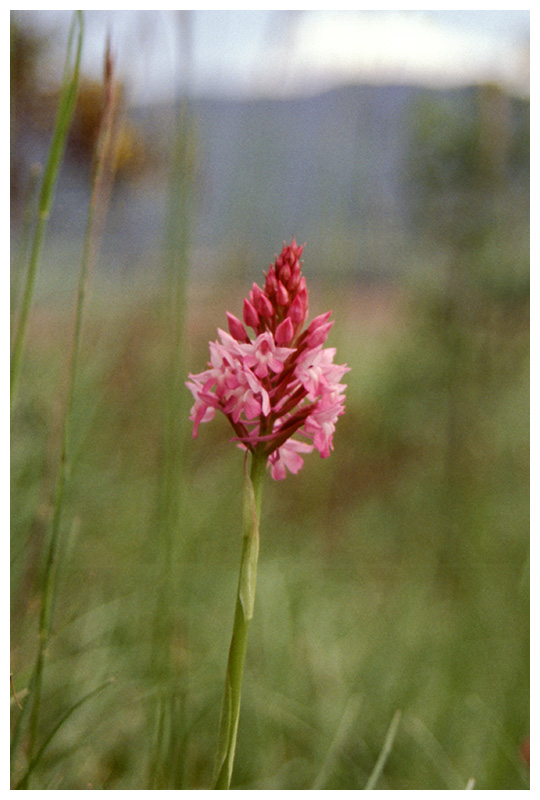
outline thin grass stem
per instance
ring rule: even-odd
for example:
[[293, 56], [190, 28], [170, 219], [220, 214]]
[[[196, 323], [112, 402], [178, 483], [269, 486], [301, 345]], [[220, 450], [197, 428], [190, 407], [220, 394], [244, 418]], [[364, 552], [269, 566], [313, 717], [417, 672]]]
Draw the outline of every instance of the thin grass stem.
[[376, 786], [391, 752], [401, 717], [401, 711], [397, 710], [394, 715], [385, 738], [382, 749], [374, 768], [365, 786], [365, 790], [373, 790]]
[[48, 541], [44, 572], [41, 611], [40, 609], [38, 652], [30, 686], [31, 711], [30, 716], [28, 757], [31, 763], [36, 744], [39, 721], [44, 665], [51, 632], [53, 607], [56, 590], [57, 558], [64, 505], [65, 488], [70, 466], [70, 439], [76, 383], [79, 367], [82, 327], [89, 267], [96, 252], [97, 242], [96, 210], [99, 202], [106, 202], [108, 183], [112, 178], [112, 171], [107, 169], [110, 165], [114, 139], [113, 135], [117, 97], [114, 85], [110, 55], [107, 48], [105, 76], [105, 101], [96, 148], [92, 189], [78, 282], [73, 337], [66, 402], [63, 423], [58, 467], [53, 500], [53, 512]]
[[110, 678], [105, 682], [88, 693], [68, 709], [52, 729], [44, 740], [34, 757], [28, 766], [26, 771], [15, 787], [15, 789], [26, 789], [30, 776], [38, 764], [46, 749], [49, 745], [58, 731], [77, 709], [95, 696], [112, 683], [114, 682], [114, 678]]
[[437, 770], [441, 778], [446, 784], [447, 789], [452, 790], [463, 785], [463, 778], [458, 774], [443, 747], [428, 727], [424, 724], [422, 720], [416, 717], [407, 717], [407, 724], [408, 732], [412, 734], [430, 760]]
[[13, 334], [15, 324], [20, 313], [19, 307], [22, 299], [22, 291], [28, 280], [29, 260], [29, 253], [32, 235], [38, 212], [38, 203], [40, 187], [40, 180], [42, 176], [42, 169], [40, 163], [34, 163], [30, 170], [28, 187], [24, 196], [20, 232], [18, 238], [18, 246], [12, 271], [11, 290], [11, 333]]
[[[177, 549], [181, 539], [181, 521], [184, 517], [185, 503], [184, 491], [186, 422], [188, 415], [183, 382], [187, 369], [187, 344], [185, 334], [186, 308], [186, 290], [189, 272], [189, 256], [193, 193], [192, 110], [188, 97], [180, 102], [175, 128], [175, 137], [170, 175], [164, 254], [166, 277], [167, 356], [164, 401], [163, 450], [159, 463], [156, 533], [152, 538], [153, 547], [158, 553], [156, 583], [158, 587], [153, 624], [152, 668], [160, 687], [157, 710], [152, 706], [151, 713], [156, 719], [154, 738], [149, 750], [148, 781], [150, 789], [182, 789], [184, 769], [182, 750], [186, 695], [185, 688], [180, 689], [177, 664], [173, 654], [175, 619], [175, 590], [178, 580], [175, 570]], [[188, 83], [191, 43], [191, 14], [185, 10], [179, 14], [179, 33], [182, 38], [180, 50], [184, 57], [179, 72]], [[185, 675], [180, 685], [186, 687]]]
[[358, 715], [361, 704], [361, 698], [357, 696], [353, 696], [348, 702], [340, 722], [338, 729], [329, 749], [328, 753], [318, 774], [312, 787], [313, 790], [320, 790], [324, 788], [338, 759], [340, 752], [350, 733], [352, 727]]
[[[49, 216], [69, 128], [74, 111], [78, 88], [80, 64], [84, 34], [84, 14], [78, 10], [73, 17], [69, 35], [66, 60], [58, 109], [46, 167], [42, 181], [38, 199], [37, 220], [31, 245], [28, 267], [22, 296], [20, 313], [14, 336], [10, 370], [10, 403], [13, 403], [19, 373], [29, 314], [31, 308], [47, 221]], [[30, 697], [16, 723], [13, 732], [11, 747], [12, 766], [19, 743], [28, 710], [34, 708], [34, 696], [32, 692], [36, 682], [37, 663], [28, 688]], [[40, 634], [37, 662], [39, 660], [42, 647]], [[73, 52], [76, 33], [78, 33], [75, 54]]]
[[[12, 405], [19, 375], [24, 344], [47, 223], [49, 217], [64, 151], [77, 97], [84, 28], [84, 17], [82, 11], [75, 11], [69, 36], [66, 61], [58, 110], [52, 139], [39, 197], [38, 216], [30, 253], [28, 269], [22, 298], [20, 315], [14, 339], [10, 370], [10, 401]], [[74, 57], [73, 51], [76, 32], [77, 41]]]

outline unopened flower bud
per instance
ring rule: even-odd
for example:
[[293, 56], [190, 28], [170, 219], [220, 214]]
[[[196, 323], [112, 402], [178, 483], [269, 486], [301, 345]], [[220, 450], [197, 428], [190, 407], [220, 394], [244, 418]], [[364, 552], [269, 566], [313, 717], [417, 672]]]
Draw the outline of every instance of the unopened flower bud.
[[304, 302], [302, 297], [298, 294], [297, 294], [292, 302], [287, 315], [291, 320], [295, 327], [303, 323], [307, 310]]
[[249, 338], [242, 322], [236, 317], [232, 313], [226, 312], [228, 323], [229, 330], [234, 339], [240, 342], [245, 343], [249, 342]]
[[278, 281], [276, 293], [276, 298], [278, 305], [283, 307], [286, 306], [289, 301], [289, 294], [281, 281]]
[[327, 312], [327, 313], [320, 315], [313, 320], [308, 327], [306, 340], [309, 347], [314, 348], [324, 343], [333, 324], [333, 322], [327, 322], [331, 312]]
[[252, 296], [253, 304], [258, 312], [262, 317], [269, 318], [274, 317], [274, 309], [271, 302], [256, 283], [253, 283]]
[[278, 286], [278, 282], [273, 265], [271, 265], [268, 273], [266, 277], [265, 290], [268, 295], [272, 295], [276, 293]]
[[291, 276], [291, 270], [289, 264], [285, 263], [281, 268], [278, 273], [280, 281], [284, 284], [288, 284], [289, 280]]
[[290, 344], [294, 335], [294, 328], [289, 316], [280, 323], [276, 330], [275, 335], [275, 340], [278, 345], [283, 346]]
[[260, 322], [259, 317], [257, 312], [249, 300], [246, 298], [244, 299], [243, 314], [245, 324], [254, 329], [255, 331], [258, 327]]

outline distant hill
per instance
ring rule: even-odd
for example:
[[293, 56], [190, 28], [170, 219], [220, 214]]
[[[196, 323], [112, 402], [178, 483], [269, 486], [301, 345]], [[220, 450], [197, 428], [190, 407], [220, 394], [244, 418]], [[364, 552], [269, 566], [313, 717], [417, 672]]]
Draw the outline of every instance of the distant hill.
[[[383, 87], [363, 86], [341, 88], [313, 97], [283, 100], [262, 99], [246, 101], [197, 99], [192, 102], [197, 134], [197, 147], [200, 169], [198, 176], [196, 237], [201, 246], [210, 247], [224, 241], [232, 249], [253, 248], [260, 252], [273, 252], [284, 236], [310, 240], [310, 249], [325, 236], [367, 240], [384, 223], [387, 235], [393, 236], [399, 228], [405, 165], [409, 143], [410, 117], [416, 101], [425, 95], [425, 91], [414, 87]], [[169, 108], [139, 110], [138, 120], [152, 141], [164, 141], [169, 132], [163, 121], [174, 117]]]
[[[266, 254], [268, 262], [285, 237], [308, 241], [310, 264], [316, 269], [335, 259], [342, 269], [375, 276], [399, 270], [401, 256], [411, 237], [409, 211], [418, 191], [411, 177], [411, 156], [415, 146], [414, 131], [427, 104], [444, 104], [454, 110], [457, 119], [468, 119], [478, 113], [477, 88], [441, 92], [412, 86], [347, 86], [312, 97], [278, 100], [193, 99], [190, 103], [197, 163], [192, 244], [203, 255], [200, 268], [214, 268], [221, 260], [236, 264], [239, 270]], [[138, 183], [116, 189], [107, 230], [107, 246], [123, 249], [137, 258], [161, 239], [164, 221], [166, 194], [165, 178], [177, 109], [167, 105], [130, 109], [130, 116], [141, 131], [159, 171]], [[55, 233], [74, 231], [83, 223], [85, 210], [83, 190], [76, 164], [67, 162], [63, 171], [60, 192], [51, 223]], [[511, 128], [528, 129], [527, 103], [511, 99]]]

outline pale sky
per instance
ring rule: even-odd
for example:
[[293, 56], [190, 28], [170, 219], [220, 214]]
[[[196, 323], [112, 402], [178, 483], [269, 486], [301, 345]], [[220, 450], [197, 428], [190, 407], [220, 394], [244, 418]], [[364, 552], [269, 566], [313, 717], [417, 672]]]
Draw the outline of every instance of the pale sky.
[[[99, 77], [107, 34], [110, 33], [119, 73], [123, 76], [134, 103], [170, 97], [189, 86], [191, 93], [212, 96], [287, 96], [320, 91], [347, 82], [405, 82], [437, 86], [452, 86], [483, 81], [495, 81], [514, 91], [528, 93], [529, 12], [524, 10], [506, 11], [258, 11], [89, 11], [85, 11], [86, 30], [84, 68], [91, 76]], [[72, 11], [20, 11], [15, 13], [51, 35], [51, 67], [60, 71]]]

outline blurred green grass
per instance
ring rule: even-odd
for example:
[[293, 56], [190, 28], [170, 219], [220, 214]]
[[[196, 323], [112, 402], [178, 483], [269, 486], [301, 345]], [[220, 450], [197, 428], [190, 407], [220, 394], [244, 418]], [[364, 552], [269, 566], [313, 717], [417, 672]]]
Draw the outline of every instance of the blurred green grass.
[[[528, 310], [526, 302], [484, 292], [472, 313], [466, 303], [453, 326], [443, 312], [445, 292], [411, 286], [312, 283], [306, 266], [313, 316], [331, 307], [336, 321], [329, 342], [349, 365], [347, 411], [336, 428], [335, 451], [327, 461], [311, 455], [300, 474], [265, 484], [257, 604], [250, 635], [233, 789], [358, 789], [368, 782], [396, 709], [403, 712], [392, 751], [378, 785], [379, 789], [461, 789], [473, 777], [477, 789], [527, 789], [528, 775], [518, 750], [529, 729], [528, 472]], [[67, 489], [53, 630], [45, 673], [41, 736], [45, 736], [64, 710], [109, 676], [116, 681], [73, 715], [53, 740], [34, 776], [34, 788], [143, 789], [149, 785], [156, 702], [169, 679], [162, 669], [164, 653], [172, 662], [176, 723], [170, 752], [176, 760], [163, 788], [206, 788], [210, 783], [240, 553], [242, 453], [233, 446], [225, 418], [204, 426], [194, 442], [187, 421], [178, 445], [182, 459], [181, 512], [168, 565], [172, 588], [169, 625], [156, 626], [165, 546], [157, 534], [160, 464], [163, 457], [169, 340], [159, 288], [96, 275], [87, 315], [73, 425], [73, 462]], [[40, 549], [46, 530], [59, 441], [71, 300], [69, 277], [45, 263], [44, 279], [32, 319], [12, 426], [12, 670], [17, 691], [26, 686], [35, 652], [40, 580]], [[207, 342], [225, 322], [225, 309], [237, 314], [246, 289], [224, 279], [189, 286], [186, 360], [195, 372], [207, 362]], [[178, 414], [185, 420], [191, 403], [187, 392], [178, 399]]]

